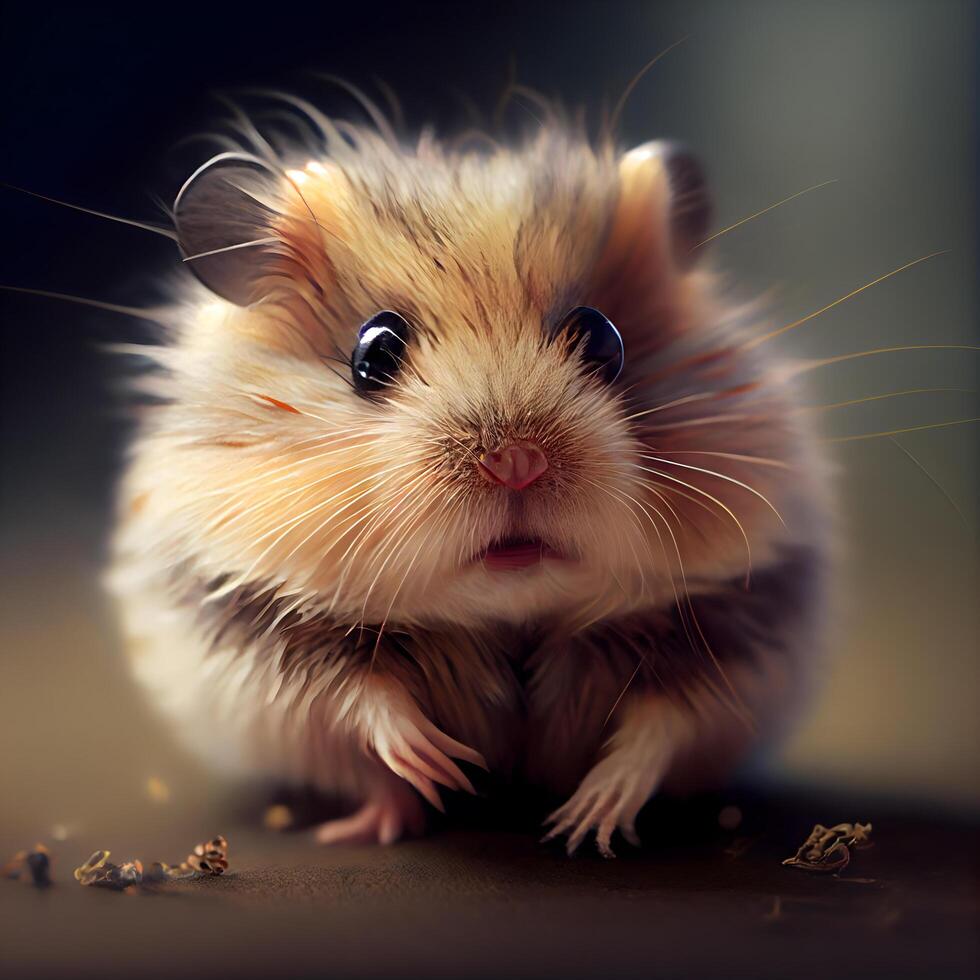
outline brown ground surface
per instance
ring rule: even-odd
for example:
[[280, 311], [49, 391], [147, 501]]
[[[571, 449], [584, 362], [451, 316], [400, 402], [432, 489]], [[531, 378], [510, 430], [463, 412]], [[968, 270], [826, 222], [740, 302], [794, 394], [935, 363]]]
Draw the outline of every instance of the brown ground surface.
[[[507, 976], [780, 977], [952, 977], [976, 975], [977, 948], [976, 833], [966, 821], [924, 816], [882, 801], [799, 792], [783, 796], [749, 790], [685, 804], [654, 804], [640, 821], [646, 846], [639, 852], [622, 845], [617, 861], [604, 861], [589, 851], [572, 860], [537, 843], [533, 825], [462, 815], [463, 826], [388, 848], [317, 849], [306, 834], [262, 832], [253, 816], [215, 828], [230, 839], [231, 870], [224, 876], [130, 895], [79, 887], [70, 876], [96, 836], [55, 844], [54, 886], [42, 891], [17, 882], [0, 882], [0, 963], [6, 976], [156, 976], [503, 977]], [[876, 847], [857, 853], [841, 877], [810, 874], [781, 866], [815, 822], [873, 820]], [[176, 859], [213, 828], [191, 828], [187, 816], [111, 830], [118, 842], [113, 858]], [[744, 813], [742, 825], [731, 833], [717, 827], [719, 807], [734, 801]]]

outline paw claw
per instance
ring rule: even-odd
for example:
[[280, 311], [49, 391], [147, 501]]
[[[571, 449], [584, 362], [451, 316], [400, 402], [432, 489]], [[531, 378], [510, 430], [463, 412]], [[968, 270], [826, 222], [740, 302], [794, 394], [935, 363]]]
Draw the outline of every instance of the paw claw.
[[653, 790], [659, 777], [659, 771], [655, 770], [644, 778], [637, 778], [635, 766], [629, 764], [629, 759], [617, 759], [614, 754], [600, 761], [586, 776], [574, 794], [560, 807], [552, 812], [544, 821], [544, 827], [551, 827], [541, 839], [543, 843], [567, 834], [566, 851], [570, 857], [577, 851], [590, 833], [595, 833], [595, 845], [599, 854], [608, 859], [616, 857], [611, 842], [612, 836], [618, 830], [626, 841], [634, 846], [641, 845], [634, 826], [636, 816]]
[[392, 711], [387, 717], [387, 722], [373, 733], [372, 741], [378, 755], [391, 771], [409, 783], [435, 808], [444, 813], [444, 807], [436, 787], [440, 785], [452, 790], [462, 790], [476, 796], [476, 791], [469, 779], [451, 757], [460, 758], [486, 768], [482, 755], [446, 735], [425, 718], [416, 707], [402, 705], [400, 710]]

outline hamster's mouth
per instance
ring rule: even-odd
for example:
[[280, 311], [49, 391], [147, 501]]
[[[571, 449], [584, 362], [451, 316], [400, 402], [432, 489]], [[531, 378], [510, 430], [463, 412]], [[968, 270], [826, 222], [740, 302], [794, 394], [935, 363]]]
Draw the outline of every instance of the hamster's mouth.
[[488, 570], [504, 572], [521, 570], [539, 564], [547, 559], [563, 559], [563, 555], [541, 539], [524, 537], [505, 537], [497, 540], [475, 556], [474, 561], [481, 562]]

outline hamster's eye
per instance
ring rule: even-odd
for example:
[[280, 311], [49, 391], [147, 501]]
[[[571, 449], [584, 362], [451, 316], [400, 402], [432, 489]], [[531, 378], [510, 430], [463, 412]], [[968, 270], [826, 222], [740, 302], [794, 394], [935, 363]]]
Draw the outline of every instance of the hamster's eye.
[[354, 387], [361, 393], [375, 392], [389, 386], [400, 368], [409, 332], [409, 326], [403, 317], [392, 311], [383, 311], [374, 315], [359, 328], [358, 341], [351, 355], [351, 364]]
[[622, 370], [624, 361], [624, 345], [619, 331], [602, 313], [592, 307], [576, 307], [566, 314], [556, 329], [554, 336], [568, 334], [573, 345], [579, 345], [584, 362], [595, 370], [598, 377], [606, 383], [613, 383]]

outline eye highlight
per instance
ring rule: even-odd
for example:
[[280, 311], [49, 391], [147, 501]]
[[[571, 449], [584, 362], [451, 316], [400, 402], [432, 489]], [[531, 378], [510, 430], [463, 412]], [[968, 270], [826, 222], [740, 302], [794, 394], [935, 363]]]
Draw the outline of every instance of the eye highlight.
[[351, 355], [352, 378], [356, 390], [361, 393], [371, 393], [389, 386], [399, 370], [404, 354], [409, 332], [409, 323], [397, 313], [387, 310], [375, 314], [358, 329], [358, 341]]
[[593, 308], [582, 306], [574, 309], [565, 315], [553, 333], [553, 339], [566, 333], [574, 346], [578, 345], [585, 365], [595, 371], [597, 377], [609, 385], [621, 374], [624, 362], [624, 345], [619, 331], [601, 312]]

